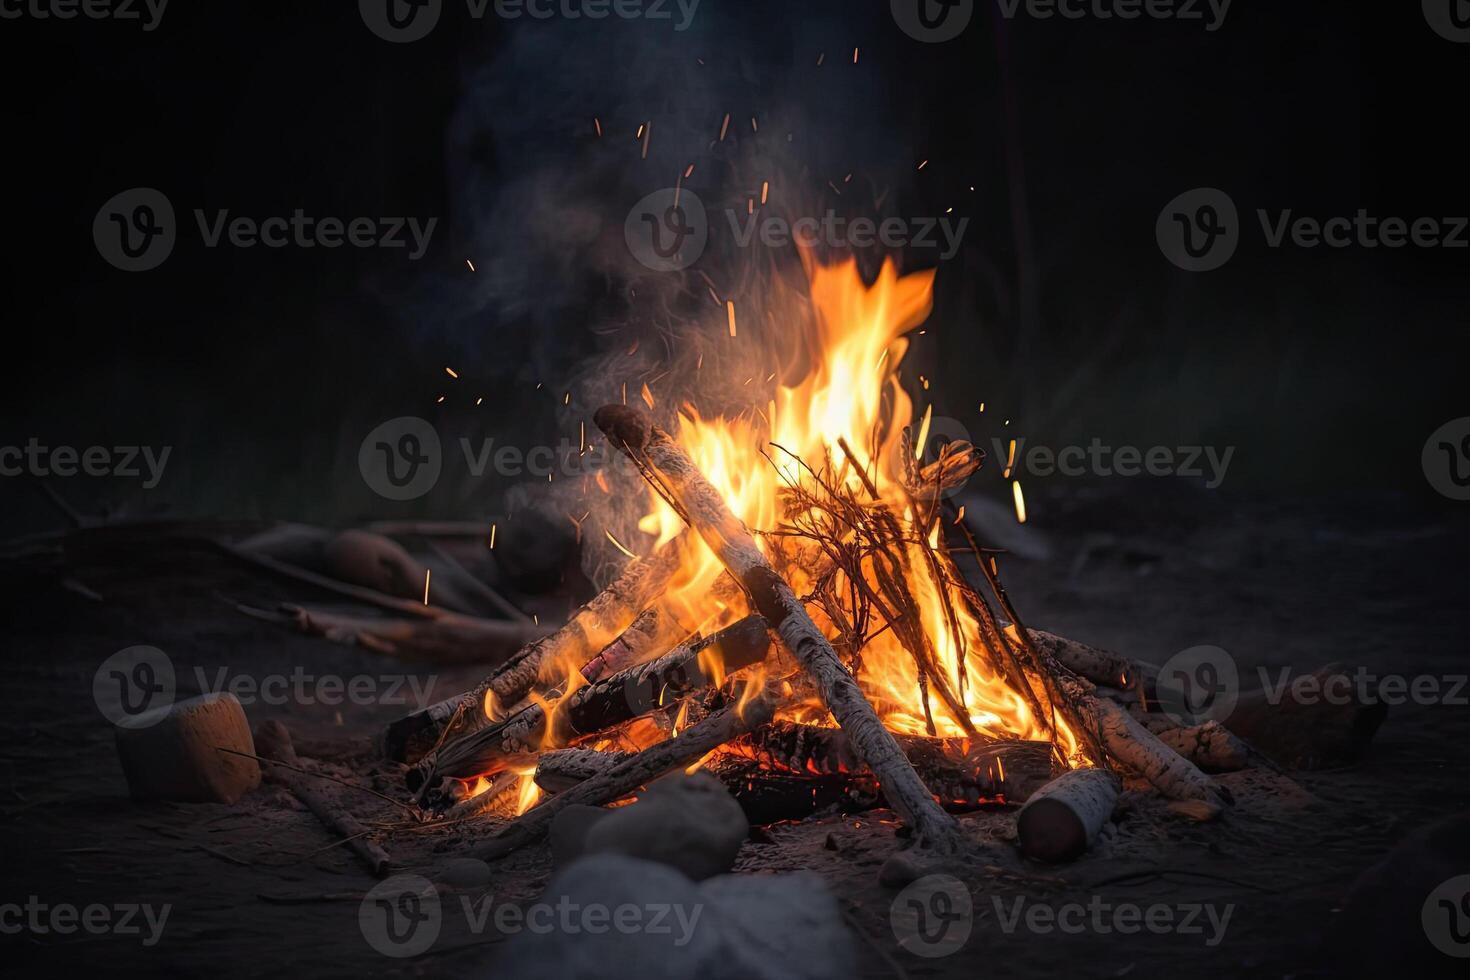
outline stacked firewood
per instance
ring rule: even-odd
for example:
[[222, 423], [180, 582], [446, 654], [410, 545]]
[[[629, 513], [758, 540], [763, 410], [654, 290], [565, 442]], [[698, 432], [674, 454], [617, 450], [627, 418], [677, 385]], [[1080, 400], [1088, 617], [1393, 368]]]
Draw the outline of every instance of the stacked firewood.
[[[860, 652], [852, 605], [835, 607], [818, 592], [802, 598], [676, 441], [637, 409], [617, 405], [597, 412], [597, 425], [719, 560], [725, 570], [714, 587], [722, 605], [741, 617], [707, 635], [688, 635], [665, 591], [692, 542], [677, 538], [650, 557], [631, 561], [608, 587], [559, 629], [526, 645], [472, 690], [393, 722], [382, 736], [384, 754], [407, 765], [406, 785], [427, 810], [463, 814], [490, 811], [496, 799], [531, 772], [544, 795], [540, 803], [491, 834], [482, 856], [496, 856], [546, 833], [555, 815], [569, 805], [616, 803], [668, 771], [702, 767], [724, 781], [756, 822], [799, 817], [820, 809], [888, 806], [907, 825], [915, 845], [934, 853], [955, 853], [966, 845], [953, 811], [1033, 799], [1020, 826], [1054, 856], [1073, 856], [1111, 809], [1122, 776], [1147, 784], [1200, 819], [1218, 815], [1231, 799], [1208, 773], [1249, 765], [1252, 750], [1220, 725], [1183, 726], [1156, 710], [1155, 670], [1108, 652], [1025, 627], [1000, 583], [995, 558], [982, 552], [958, 515], [941, 512], [944, 482], [979, 465], [964, 447], [911, 477], [917, 498], [931, 501], [923, 529], [940, 525], [963, 540], [927, 550], [935, 579], [954, 583], [982, 634], [992, 666], [1029, 704], [1052, 737], [1034, 741], [976, 733], [963, 706], [963, 686], [938, 674], [901, 582], [902, 563], [884, 563], [883, 547], [907, 532], [864, 476], [871, 500], [849, 501], [814, 469], [797, 510], [835, 515], [872, 541], [863, 566], [814, 531], [827, 585], [841, 572], [916, 659], [931, 735], [900, 735], [887, 730], [853, 666]], [[935, 735], [928, 697], [950, 704], [968, 734], [948, 739]], [[802, 724], [778, 714], [793, 704], [816, 701], [826, 710], [821, 724]], [[970, 554], [979, 570], [978, 586], [959, 573], [956, 555]], [[1070, 759], [1060, 748], [1063, 725], [1076, 739]], [[1053, 814], [1063, 814], [1063, 832], [1051, 833]], [[844, 442], [848, 465], [863, 471]]]

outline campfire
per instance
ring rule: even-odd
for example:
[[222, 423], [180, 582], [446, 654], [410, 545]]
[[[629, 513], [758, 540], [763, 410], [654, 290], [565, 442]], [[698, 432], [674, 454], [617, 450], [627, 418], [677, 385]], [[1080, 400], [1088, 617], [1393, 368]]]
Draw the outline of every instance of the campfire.
[[[962, 844], [952, 811], [1049, 798], [1086, 837], [1107, 817], [1121, 775], [1139, 778], [1204, 815], [1218, 813], [1227, 796], [1199, 767], [1245, 749], [1218, 725], [1186, 727], [1158, 712], [1151, 671], [1118, 656], [1026, 627], [1000, 581], [1000, 555], [979, 545], [952, 493], [983, 465], [983, 453], [964, 441], [930, 446], [932, 405], [920, 410], [899, 380], [905, 353], [931, 309], [933, 272], [902, 275], [888, 262], [869, 285], [853, 260], [827, 266], [805, 257], [812, 307], [799, 371], [772, 372], [773, 394], [765, 403], [716, 414], [693, 404], [659, 405], [647, 388], [595, 412], [610, 457], [629, 461], [632, 470], [601, 469], [595, 479], [610, 509], [631, 491], [647, 495], [638, 541], [606, 536], [627, 558], [619, 574], [561, 628], [521, 649], [472, 690], [392, 723], [383, 737], [386, 754], [409, 764], [406, 784], [426, 810], [461, 817], [496, 812], [516, 817], [493, 836], [486, 854], [502, 853], [544, 833], [557, 812], [572, 803], [617, 804], [665, 772], [703, 770], [718, 778], [761, 820], [798, 818], [823, 808], [891, 807], [923, 847], [946, 851]], [[734, 305], [729, 306], [729, 333], [738, 333]]]

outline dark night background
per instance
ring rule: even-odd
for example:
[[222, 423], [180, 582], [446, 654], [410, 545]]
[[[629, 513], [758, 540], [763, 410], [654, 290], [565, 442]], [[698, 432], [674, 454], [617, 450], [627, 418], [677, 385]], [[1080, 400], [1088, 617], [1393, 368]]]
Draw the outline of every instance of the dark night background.
[[[619, 241], [623, 214], [642, 193], [667, 185], [718, 129], [721, 110], [772, 119], [762, 135], [791, 132], [812, 193], [849, 170], [861, 186], [893, 190], [899, 213], [969, 215], [964, 250], [939, 270], [936, 312], [907, 372], [930, 374], [938, 409], [973, 424], [985, 444], [1003, 414], [1035, 442], [1237, 446], [1223, 493], [1327, 498], [1390, 490], [1397, 507], [1448, 507], [1424, 482], [1418, 454], [1430, 431], [1464, 412], [1460, 332], [1465, 328], [1465, 250], [1267, 249], [1254, 219], [1257, 206], [1308, 215], [1449, 216], [1469, 213], [1458, 106], [1470, 51], [1429, 31], [1417, 4], [1236, 3], [1217, 33], [1198, 22], [1013, 21], [1003, 27], [985, 4], [959, 41], [921, 45], [899, 32], [883, 3], [704, 1], [689, 32], [665, 24], [471, 21], [455, 2], [427, 41], [390, 45], [367, 32], [354, 4], [173, 3], [155, 32], [111, 21], [0, 21], [10, 188], [5, 234], [9, 348], [0, 444], [173, 445], [163, 485], [141, 494], [133, 481], [57, 479], [51, 485], [81, 510], [333, 520], [415, 513], [468, 519], [494, 512], [494, 495], [447, 483], [418, 503], [394, 505], [368, 495], [353, 465], [362, 435], [389, 416], [419, 413], [448, 429], [528, 446], [566, 432], [557, 387], [585, 356], [624, 345], [595, 325], [634, 318], [620, 278], [547, 230], [556, 206], [599, 241]], [[195, 206], [247, 214], [440, 216], [429, 255], [413, 264], [399, 251], [202, 248], [190, 213]], [[1154, 219], [1169, 198], [1199, 185], [1231, 193], [1249, 226], [1239, 253], [1222, 271], [1193, 275], [1170, 266], [1154, 244]], [[113, 193], [139, 185], [163, 189], [180, 213], [181, 244], [160, 270], [132, 275], [110, 268], [92, 247], [91, 219]], [[3, 529], [12, 534], [55, 526], [58, 515], [22, 480], [5, 480]], [[641, 162], [631, 132], [655, 119], [653, 154]]]

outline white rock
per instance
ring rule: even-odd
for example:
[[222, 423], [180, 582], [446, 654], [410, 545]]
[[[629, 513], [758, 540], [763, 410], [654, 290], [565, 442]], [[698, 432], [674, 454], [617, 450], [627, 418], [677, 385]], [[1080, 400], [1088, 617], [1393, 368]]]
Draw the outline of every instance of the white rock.
[[[556, 877], [537, 904], [546, 911], [529, 910], [525, 925], [493, 963], [493, 976], [556, 978], [560, 980], [606, 980], [610, 977], [634, 977], [647, 980], [846, 980], [856, 974], [855, 950], [836, 901], [818, 876], [805, 872], [793, 875], [719, 876], [697, 885], [668, 866], [602, 853], [578, 860]], [[540, 932], [533, 927], [538, 920], [553, 927]], [[601, 932], [586, 928], [590, 920], [602, 924]], [[583, 918], [592, 909], [595, 920]]]
[[688, 776], [681, 774], [654, 782], [637, 802], [597, 815], [574, 811], [554, 828], [554, 851], [560, 858], [602, 853], [621, 854], [666, 864], [697, 880], [728, 871], [750, 830], [743, 811], [721, 782], [704, 772]]

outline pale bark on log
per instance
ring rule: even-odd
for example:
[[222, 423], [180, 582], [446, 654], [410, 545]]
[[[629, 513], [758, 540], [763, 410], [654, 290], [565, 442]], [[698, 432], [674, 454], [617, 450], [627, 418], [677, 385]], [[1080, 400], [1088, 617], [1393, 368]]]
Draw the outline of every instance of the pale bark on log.
[[598, 410], [594, 419], [611, 443], [639, 463], [645, 475], [707, 543], [810, 676], [815, 680], [824, 704], [847, 733], [860, 756], [878, 778], [891, 805], [912, 830], [919, 845], [939, 851], [958, 851], [964, 842], [956, 822], [935, 801], [842, 662], [794, 592], [766, 561], [750, 532], [674, 440], [639, 410], [614, 404]]
[[1161, 742], [1206, 772], [1230, 772], [1249, 768], [1251, 751], [1248, 745], [1217, 722], [1212, 720], [1198, 726], [1169, 728], [1156, 733]]
[[436, 703], [391, 722], [380, 737], [379, 747], [385, 757], [397, 761], [411, 761], [451, 736], [480, 730], [492, 720], [486, 711], [486, 697], [493, 692], [496, 704], [509, 708], [521, 702], [544, 673], [550, 673], [549, 665], [568, 661], [585, 662], [628, 628], [652, 598], [662, 591], [676, 567], [680, 552], [676, 542], [654, 556], [631, 562], [611, 585], [579, 610], [566, 625], [524, 647], [473, 689]]
[[444, 777], [465, 779], [531, 763], [542, 750], [564, 746], [577, 737], [602, 732], [699, 692], [734, 672], [764, 660], [771, 646], [765, 620], [753, 615], [704, 639], [684, 644], [655, 660], [620, 671], [578, 689], [563, 699], [546, 704], [533, 703], [502, 722], [463, 736], [423, 759], [405, 775], [411, 790], [437, 786]]
[[587, 748], [566, 748], [544, 752], [537, 758], [537, 767], [534, 778], [537, 786], [549, 794], [557, 794], [604, 773], [630, 757], [632, 753], [619, 751], [603, 751]]
[[1105, 749], [1112, 759], [1134, 770], [1170, 799], [1199, 801], [1220, 809], [1231, 802], [1228, 792], [1208, 777], [1195, 765], [1168, 747], [1138, 722], [1121, 706], [1107, 699], [1094, 696], [1078, 678], [1065, 675], [1059, 679], [1064, 694], [1095, 723]]
[[770, 720], [777, 706], [777, 698], [768, 692], [762, 692], [742, 705], [732, 704], [714, 713], [674, 737], [628, 757], [605, 772], [543, 802], [523, 815], [491, 838], [476, 856], [483, 860], [493, 860], [545, 835], [556, 815], [571, 805], [603, 805], [633, 793], [642, 786], [678, 767], [689, 765], [719, 746]]
[[1085, 768], [1068, 771], [1037, 791], [1022, 809], [1017, 818], [1017, 833], [1021, 849], [1028, 857], [1050, 863], [1073, 861], [1084, 854], [1111, 815], [1121, 788], [1120, 781], [1115, 774], [1102, 769]]
[[[1130, 661], [1116, 654], [1038, 629], [1028, 628], [1027, 632], [1033, 643], [1074, 673], [1098, 685], [1121, 689], [1127, 688], [1136, 678], [1137, 672]], [[1015, 625], [1006, 627], [1006, 631], [1012, 638], [1016, 637]]]

